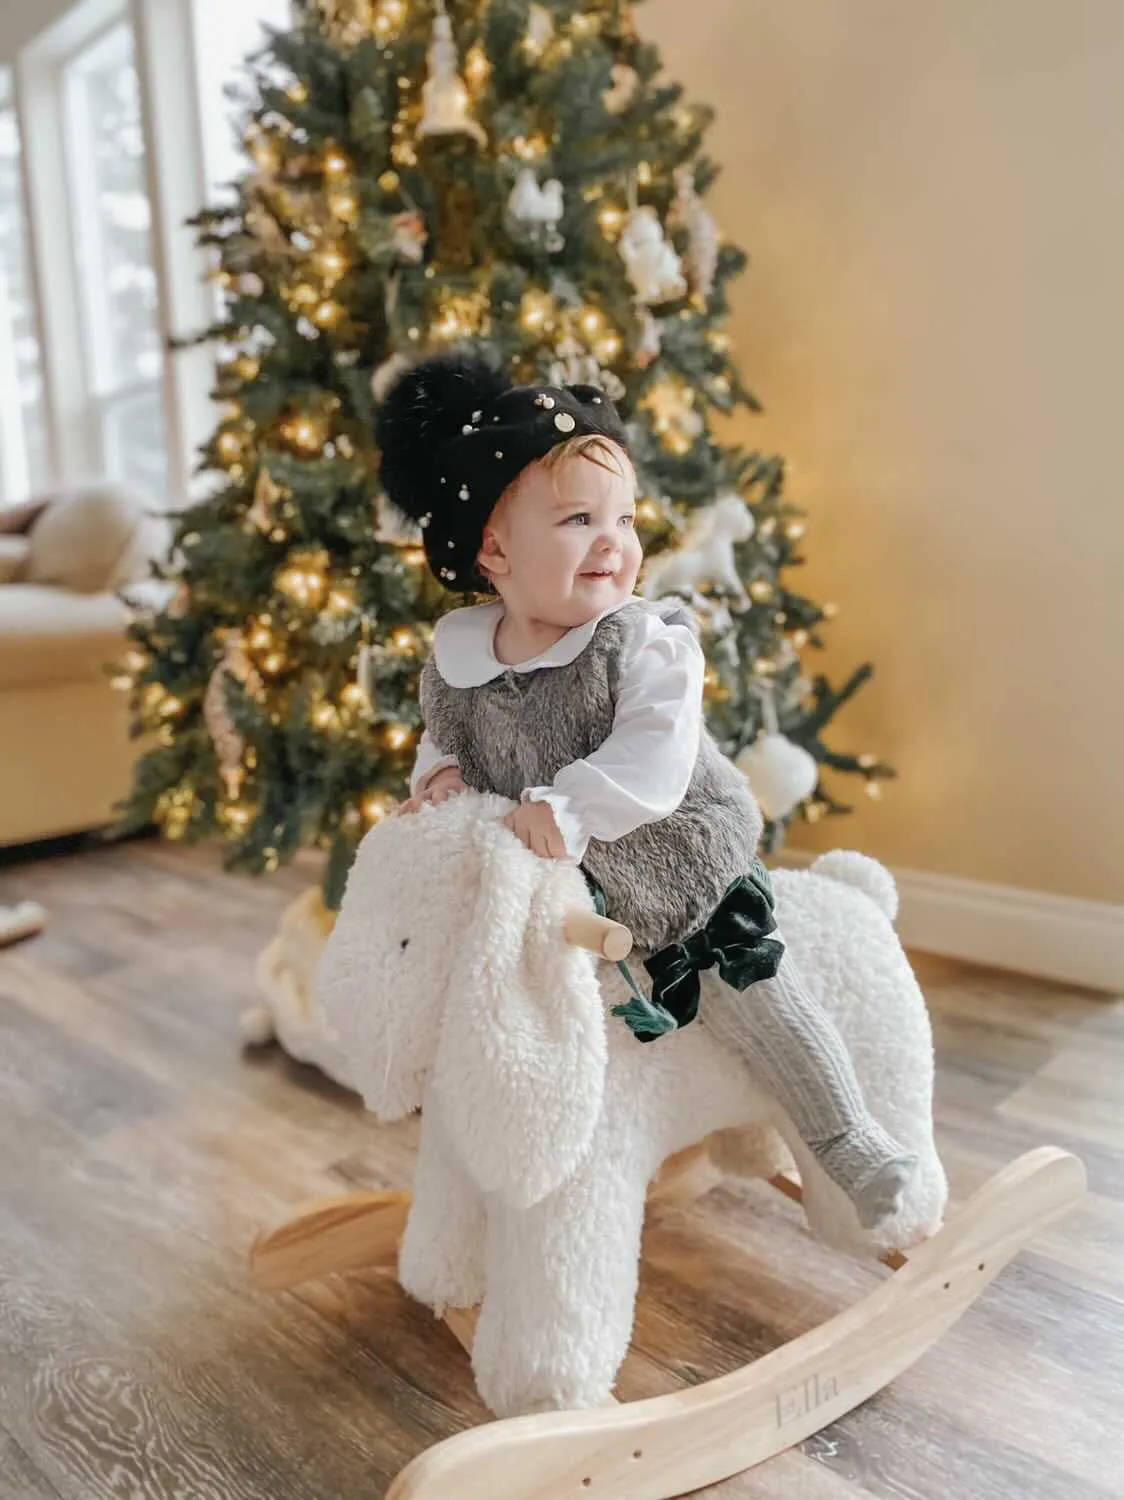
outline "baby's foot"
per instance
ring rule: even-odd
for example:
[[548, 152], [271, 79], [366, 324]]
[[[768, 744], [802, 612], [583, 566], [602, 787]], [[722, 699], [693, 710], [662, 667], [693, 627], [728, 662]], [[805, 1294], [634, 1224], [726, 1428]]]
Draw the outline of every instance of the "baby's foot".
[[874, 1122], [859, 1125], [825, 1142], [809, 1143], [816, 1159], [827, 1175], [841, 1187], [853, 1203], [862, 1228], [869, 1230], [874, 1229], [898, 1212], [902, 1206], [905, 1192], [918, 1165], [918, 1156], [906, 1151]]

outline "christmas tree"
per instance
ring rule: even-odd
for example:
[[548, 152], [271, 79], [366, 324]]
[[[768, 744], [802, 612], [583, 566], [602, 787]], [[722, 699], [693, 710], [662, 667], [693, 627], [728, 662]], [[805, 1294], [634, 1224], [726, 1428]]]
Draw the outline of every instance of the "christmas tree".
[[156, 570], [173, 590], [166, 607], [136, 614], [122, 683], [132, 690], [134, 732], [151, 736], [122, 817], [128, 830], [156, 821], [170, 838], [222, 838], [227, 866], [269, 870], [304, 846], [326, 848], [325, 900], [336, 905], [359, 838], [404, 795], [420, 731], [416, 683], [438, 616], [468, 599], [446, 593], [425, 569], [419, 538], [395, 526], [379, 497], [372, 417], [381, 390], [410, 357], [476, 337], [491, 341], [519, 380], [601, 384], [629, 422], [641, 491], [637, 520], [647, 555], [644, 593], [686, 597], [696, 609], [708, 658], [707, 719], [723, 750], [743, 764], [766, 811], [773, 848], [791, 819], [847, 810], [822, 784], [820, 768], [856, 774], [872, 794], [889, 767], [829, 749], [822, 735], [836, 712], [870, 674], [864, 665], [839, 687], [801, 665], [830, 612], [793, 588], [805, 522], [785, 496], [783, 462], [714, 439], [711, 416], [757, 405], [734, 368], [725, 331], [729, 286], [746, 256], [722, 240], [702, 200], [717, 171], [701, 147], [710, 112], [685, 102], [621, 0], [308, 0], [297, 24], [253, 60], [245, 139], [251, 162], [232, 203], [198, 216], [199, 241], [211, 252], [225, 312], [203, 336], [221, 345], [216, 390], [222, 416], [201, 460], [211, 480], [206, 497], [176, 517], [173, 551]]

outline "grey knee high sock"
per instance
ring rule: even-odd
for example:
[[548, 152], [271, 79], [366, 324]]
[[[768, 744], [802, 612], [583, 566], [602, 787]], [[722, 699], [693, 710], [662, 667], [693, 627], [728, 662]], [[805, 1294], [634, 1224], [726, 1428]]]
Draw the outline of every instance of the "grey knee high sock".
[[852, 1200], [862, 1226], [872, 1228], [897, 1210], [917, 1162], [869, 1114], [845, 1045], [834, 1024], [803, 981], [787, 950], [775, 978], [758, 981], [742, 994], [728, 989], [709, 995], [702, 1011], [708, 1028], [744, 1057], [752, 1072], [770, 1089], [823, 1169]]

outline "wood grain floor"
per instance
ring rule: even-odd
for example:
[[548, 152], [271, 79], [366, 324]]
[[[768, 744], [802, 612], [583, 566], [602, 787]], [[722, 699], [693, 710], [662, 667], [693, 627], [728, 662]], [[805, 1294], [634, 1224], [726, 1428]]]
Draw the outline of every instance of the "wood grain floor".
[[[427, 1445], [483, 1417], [464, 1358], [450, 1335], [387, 1281], [352, 1276], [274, 1298], [248, 1284], [244, 1255], [253, 1234], [306, 1198], [352, 1186], [407, 1185], [415, 1127], [375, 1128], [351, 1097], [276, 1053], [247, 1058], [238, 1047], [238, 1012], [253, 997], [252, 964], [288, 895], [310, 882], [308, 865], [259, 882], [219, 872], [216, 854], [146, 841], [0, 867], [0, 902], [35, 897], [50, 910], [44, 935], [0, 954], [0, 1500], [377, 1500], [400, 1467]], [[922, 957], [917, 961], [938, 1037], [938, 1135], [957, 1197], [1023, 1149], [1053, 1141], [1084, 1157], [1092, 1186], [1086, 1207], [1022, 1255], [947, 1338], [889, 1390], [800, 1448], [707, 1494], [768, 1500], [1089, 1500], [1124, 1493], [1124, 1003]], [[862, 1293], [879, 1273], [824, 1252], [804, 1232], [798, 1211], [762, 1185], [726, 1181], [684, 1216], [664, 1216], [649, 1228], [634, 1348], [618, 1390], [628, 1400], [726, 1372], [816, 1323]]]

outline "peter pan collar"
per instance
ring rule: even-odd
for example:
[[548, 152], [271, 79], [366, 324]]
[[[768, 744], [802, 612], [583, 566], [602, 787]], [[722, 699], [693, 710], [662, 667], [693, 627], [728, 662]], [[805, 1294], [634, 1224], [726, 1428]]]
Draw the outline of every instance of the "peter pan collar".
[[493, 646], [496, 631], [505, 610], [501, 600], [457, 609], [443, 616], [436, 624], [433, 641], [433, 657], [438, 671], [448, 685], [455, 688], [476, 687], [509, 671], [524, 673], [544, 668], [567, 665], [576, 659], [590, 642], [600, 621], [636, 599], [635, 595], [605, 609], [593, 619], [566, 632], [553, 646], [530, 660], [516, 664], [505, 664], [496, 658]]

